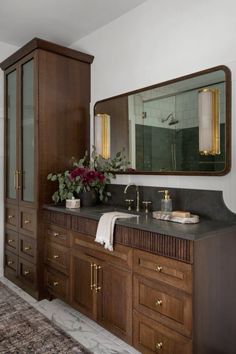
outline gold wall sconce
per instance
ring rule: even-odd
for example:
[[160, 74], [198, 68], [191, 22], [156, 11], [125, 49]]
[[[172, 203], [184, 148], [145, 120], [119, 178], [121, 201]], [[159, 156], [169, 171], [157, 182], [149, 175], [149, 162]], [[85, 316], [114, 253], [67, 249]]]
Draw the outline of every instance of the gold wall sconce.
[[95, 117], [95, 125], [94, 123], [95, 131], [94, 135], [95, 137], [95, 145], [97, 153], [106, 159], [110, 158], [111, 154], [110, 130], [110, 115], [106, 114], [97, 114]]
[[219, 90], [217, 89], [204, 88], [198, 91], [198, 108], [199, 130], [199, 153], [202, 155], [215, 155], [220, 154], [220, 125], [219, 94]]

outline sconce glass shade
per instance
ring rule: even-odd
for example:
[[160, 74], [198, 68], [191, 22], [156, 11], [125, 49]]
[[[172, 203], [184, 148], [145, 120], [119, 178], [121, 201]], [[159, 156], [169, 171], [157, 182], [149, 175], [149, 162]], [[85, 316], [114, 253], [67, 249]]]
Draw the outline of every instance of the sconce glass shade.
[[213, 155], [220, 154], [220, 130], [219, 107], [219, 90], [215, 89], [203, 88], [198, 93], [198, 108], [199, 130], [199, 153], [202, 155]]
[[97, 114], [95, 117], [95, 145], [97, 153], [106, 159], [110, 158], [111, 153], [110, 134], [110, 116], [107, 114]]

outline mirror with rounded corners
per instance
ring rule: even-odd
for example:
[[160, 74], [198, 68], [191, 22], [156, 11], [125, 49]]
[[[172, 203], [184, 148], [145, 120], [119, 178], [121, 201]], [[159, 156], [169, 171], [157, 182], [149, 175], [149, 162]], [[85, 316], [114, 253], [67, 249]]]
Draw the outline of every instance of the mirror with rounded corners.
[[219, 66], [213, 68], [124, 94], [102, 100], [96, 103], [94, 109], [95, 118], [104, 114], [110, 116], [110, 145], [111, 157], [118, 151], [124, 149], [129, 159], [131, 168], [123, 173], [144, 174], [190, 175], [224, 175], [230, 171], [231, 163], [231, 72], [226, 66]]

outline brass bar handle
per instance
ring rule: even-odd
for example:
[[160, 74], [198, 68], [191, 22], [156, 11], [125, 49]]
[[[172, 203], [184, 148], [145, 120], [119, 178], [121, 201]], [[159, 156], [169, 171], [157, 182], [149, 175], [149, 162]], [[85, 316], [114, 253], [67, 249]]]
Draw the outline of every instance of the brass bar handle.
[[21, 186], [20, 188], [19, 178], [20, 174], [21, 176], [21, 172], [17, 170], [16, 171], [16, 189], [19, 190], [20, 190]]
[[158, 350], [162, 350], [163, 346], [163, 343], [161, 342], [157, 343], [156, 344], [156, 349]]
[[155, 270], [158, 272], [162, 272], [163, 268], [162, 266], [157, 266]]
[[98, 281], [99, 271], [101, 268], [101, 266], [97, 265], [95, 265], [95, 291], [96, 293], [100, 291], [101, 290], [101, 286], [98, 286]]
[[163, 302], [162, 300], [158, 299], [156, 302], [156, 306], [162, 306]]
[[95, 287], [96, 286], [94, 282], [94, 267], [97, 266], [93, 263], [90, 263], [90, 272], [91, 270], [90, 277], [90, 287], [92, 291]]
[[14, 262], [11, 260], [10, 259], [7, 263], [8, 266], [13, 264]]
[[8, 241], [8, 244], [14, 243], [16, 241], [13, 239], [8, 239], [7, 243]]
[[24, 224], [26, 225], [31, 223], [31, 220], [26, 220], [28, 219], [24, 220]]
[[58, 281], [54, 281], [53, 283], [53, 287], [55, 287], [59, 285], [59, 282]]
[[31, 246], [25, 246], [24, 249], [24, 251], [31, 250]]
[[17, 190], [18, 189], [17, 186], [17, 170], [14, 170], [14, 189]]
[[58, 259], [59, 257], [59, 255], [55, 254], [54, 256], [53, 254], [53, 259]]
[[25, 270], [23, 273], [25, 276], [30, 274], [30, 270]]

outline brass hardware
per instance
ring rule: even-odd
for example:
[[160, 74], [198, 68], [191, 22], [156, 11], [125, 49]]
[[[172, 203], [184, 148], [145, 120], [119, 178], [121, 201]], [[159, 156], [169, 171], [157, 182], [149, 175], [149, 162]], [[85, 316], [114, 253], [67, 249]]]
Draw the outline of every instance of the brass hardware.
[[54, 232], [53, 235], [54, 237], [58, 237], [59, 235], [59, 233], [58, 232]]
[[96, 293], [100, 291], [101, 290], [101, 286], [98, 286], [98, 279], [99, 273], [99, 269], [101, 269], [101, 266], [95, 264], [95, 291]]
[[14, 215], [8, 215], [8, 220], [10, 220], [14, 218]]
[[163, 302], [163, 301], [158, 299], [156, 302], [156, 306], [161, 306]]
[[127, 208], [128, 206], [127, 210], [130, 211], [132, 210], [132, 203], [135, 201], [132, 199], [125, 199], [126, 204], [127, 202]]
[[161, 272], [163, 269], [163, 267], [161, 266], [157, 266], [155, 270], [159, 272]]
[[23, 273], [25, 276], [30, 274], [30, 270], [25, 270]]
[[24, 251], [31, 250], [31, 246], [25, 246], [24, 249]]
[[16, 185], [16, 189], [19, 190], [20, 190], [21, 186], [20, 188], [19, 180], [19, 176], [21, 175], [21, 172], [17, 170], [15, 172]]
[[90, 263], [90, 268], [91, 272], [90, 277], [90, 287], [92, 291], [96, 286], [96, 284], [94, 282], [94, 278], [93, 280], [94, 276], [94, 267], [97, 266], [93, 263]]
[[58, 259], [59, 257], [59, 255], [53, 255], [53, 259]]
[[11, 260], [10, 259], [7, 263], [8, 266], [13, 264], [14, 262]]
[[14, 242], [14, 240], [12, 239], [8, 239], [8, 244], [10, 244]]
[[163, 343], [161, 342], [157, 343], [156, 344], [156, 348], [157, 350], [161, 350], [163, 346]]
[[54, 287], [58, 286], [59, 282], [58, 284], [58, 281], [54, 281], [53, 284]]
[[31, 223], [31, 221], [29, 220], [24, 220], [24, 224], [26, 225]]

